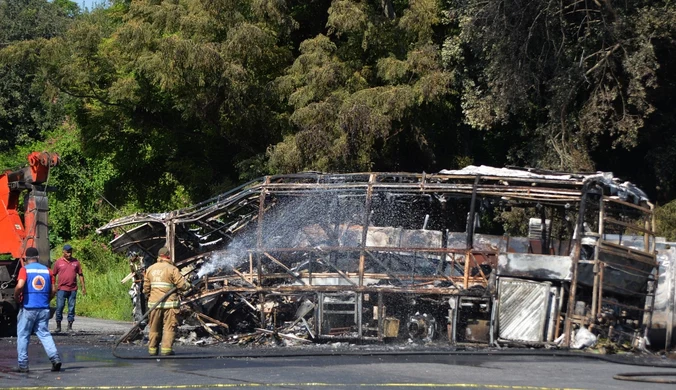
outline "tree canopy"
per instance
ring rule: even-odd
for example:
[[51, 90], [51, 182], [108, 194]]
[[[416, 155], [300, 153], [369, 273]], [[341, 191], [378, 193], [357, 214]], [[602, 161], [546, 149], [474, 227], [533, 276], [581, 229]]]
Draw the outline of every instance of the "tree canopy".
[[564, 170], [606, 170], [637, 184], [661, 205], [676, 198], [676, 137], [673, 99], [676, 77], [670, 57], [675, 50], [676, 8], [672, 0], [556, 0], [491, 1], [457, 0], [113, 0], [109, 7], [82, 12], [74, 1], [62, 0], [0, 0], [0, 161], [6, 168], [20, 163], [29, 150], [42, 149], [61, 153], [65, 164], [54, 171], [53, 184], [62, 189], [53, 201], [52, 220], [54, 241], [85, 237], [111, 217], [134, 211], [163, 211], [197, 202], [259, 175], [303, 171], [347, 172], [372, 170], [430, 172], [472, 164], [515, 165]]

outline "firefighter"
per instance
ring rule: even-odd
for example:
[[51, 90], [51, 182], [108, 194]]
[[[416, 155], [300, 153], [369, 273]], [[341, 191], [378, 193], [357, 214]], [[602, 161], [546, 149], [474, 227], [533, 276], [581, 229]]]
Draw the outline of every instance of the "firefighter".
[[[158, 261], [147, 269], [144, 276], [143, 292], [148, 298], [147, 308], [152, 309], [168, 291], [175, 287], [180, 291], [189, 291], [190, 285], [172, 262], [170, 252], [166, 246], [158, 251]], [[149, 313], [149, 339], [148, 350], [150, 355], [157, 355], [161, 340], [160, 354], [164, 356], [173, 355], [174, 353], [172, 348], [175, 336], [175, 330], [177, 326], [177, 315], [179, 311], [179, 296], [175, 291], [164, 301], [159, 303], [155, 309]]]

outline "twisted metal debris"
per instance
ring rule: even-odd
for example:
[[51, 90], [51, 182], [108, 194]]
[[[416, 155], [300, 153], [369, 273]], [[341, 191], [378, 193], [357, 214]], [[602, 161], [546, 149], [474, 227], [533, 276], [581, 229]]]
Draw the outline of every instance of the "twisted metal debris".
[[[196, 287], [183, 301], [210, 336], [235, 342], [249, 342], [353, 339], [379, 341], [404, 338], [423, 342], [434, 340], [456, 344], [557, 345], [574, 346], [579, 328], [631, 349], [644, 341], [651, 324], [655, 293], [657, 240], [654, 233], [653, 206], [641, 190], [606, 173], [578, 174], [519, 169], [499, 169], [481, 166], [435, 174], [385, 173], [324, 174], [306, 173], [263, 177], [189, 208], [163, 213], [133, 215], [114, 220], [100, 228], [99, 232], [115, 231], [119, 236], [110, 243], [116, 252], [128, 253], [138, 295], [139, 274], [154, 260], [157, 249], [165, 245], [171, 247], [175, 263]], [[142, 298], [135, 301], [138, 314], [145, 310]]]

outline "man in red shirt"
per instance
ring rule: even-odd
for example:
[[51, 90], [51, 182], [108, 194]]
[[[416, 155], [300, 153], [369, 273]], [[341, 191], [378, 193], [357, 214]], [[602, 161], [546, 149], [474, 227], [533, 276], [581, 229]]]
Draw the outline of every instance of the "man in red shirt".
[[61, 332], [61, 324], [63, 317], [63, 312], [66, 300], [68, 300], [68, 315], [67, 313], [68, 326], [67, 330], [72, 331], [72, 325], [74, 321], [76, 300], [78, 287], [77, 282], [78, 276], [79, 278], [83, 296], [86, 295], [86, 291], [84, 279], [80, 263], [77, 259], [72, 257], [72, 247], [67, 243], [63, 248], [63, 256], [54, 263], [53, 269], [53, 273], [57, 281], [57, 290], [56, 327], [55, 332]]

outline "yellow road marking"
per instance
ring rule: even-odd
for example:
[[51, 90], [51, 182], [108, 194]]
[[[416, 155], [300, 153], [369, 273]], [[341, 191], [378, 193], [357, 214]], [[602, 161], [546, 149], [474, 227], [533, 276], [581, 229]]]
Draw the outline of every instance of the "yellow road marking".
[[461, 383], [369, 383], [352, 383], [348, 384], [340, 383], [324, 383], [310, 382], [308, 383], [244, 383], [222, 384], [198, 384], [176, 385], [135, 385], [113, 386], [70, 386], [60, 387], [56, 386], [32, 387], [13, 387], [8, 389], [35, 390], [120, 390], [145, 389], [183, 389], [206, 388], [245, 388], [249, 387], [253, 388], [266, 387], [307, 387], [311, 388], [320, 387], [346, 387], [350, 388], [359, 387], [397, 387], [406, 388], [431, 387], [454, 388], [482, 388], [497, 389], [520, 390], [584, 390], [582, 389], [545, 387], [533, 386], [509, 385], [487, 384]]

